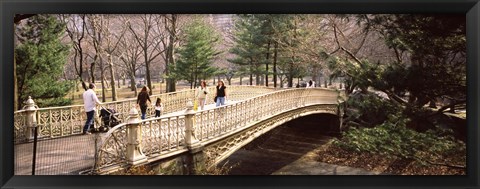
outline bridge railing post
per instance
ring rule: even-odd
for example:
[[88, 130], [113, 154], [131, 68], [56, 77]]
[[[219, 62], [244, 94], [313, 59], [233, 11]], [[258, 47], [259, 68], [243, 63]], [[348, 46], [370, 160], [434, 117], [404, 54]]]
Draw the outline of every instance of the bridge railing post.
[[195, 147], [199, 144], [199, 140], [196, 138], [195, 133], [195, 123], [194, 119], [195, 115], [195, 111], [193, 109], [193, 105], [191, 101], [190, 101], [188, 102], [187, 102], [185, 114], [185, 141], [187, 148], [191, 149], [191, 148]]
[[190, 100], [186, 103], [185, 120], [185, 142], [186, 146], [189, 150], [189, 155], [188, 153], [186, 161], [187, 169], [187, 174], [193, 175], [203, 171], [206, 169], [205, 162], [203, 156], [203, 146], [197, 138], [196, 136], [195, 129], [196, 125], [195, 124], [195, 112], [193, 109], [193, 104]]
[[142, 163], [147, 162], [147, 157], [143, 154], [142, 149], [142, 143], [141, 125], [140, 127], [141, 120], [139, 119], [138, 112], [136, 108], [132, 108], [130, 111], [128, 120], [127, 121], [127, 149], [126, 154], [128, 163], [132, 165], [137, 165]]
[[31, 97], [30, 95], [25, 103], [25, 107], [24, 105], [23, 110], [25, 110], [26, 117], [25, 122], [26, 127], [26, 131], [25, 135], [28, 141], [32, 141], [34, 138], [34, 130], [37, 124], [36, 115], [38, 106], [35, 105], [35, 103]]

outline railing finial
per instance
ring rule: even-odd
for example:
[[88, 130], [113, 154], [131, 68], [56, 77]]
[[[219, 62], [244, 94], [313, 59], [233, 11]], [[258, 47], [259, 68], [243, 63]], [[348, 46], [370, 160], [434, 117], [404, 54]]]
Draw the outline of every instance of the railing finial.
[[36, 110], [36, 106], [34, 101], [31, 96], [28, 96], [28, 98], [25, 102], [24, 104], [26, 105], [22, 108], [25, 110]]
[[128, 124], [138, 124], [140, 121], [138, 113], [138, 111], [134, 106], [129, 112], [129, 117], [127, 121]]
[[186, 102], [186, 109], [185, 113], [193, 113], [193, 108], [194, 106], [191, 100], [190, 100]]

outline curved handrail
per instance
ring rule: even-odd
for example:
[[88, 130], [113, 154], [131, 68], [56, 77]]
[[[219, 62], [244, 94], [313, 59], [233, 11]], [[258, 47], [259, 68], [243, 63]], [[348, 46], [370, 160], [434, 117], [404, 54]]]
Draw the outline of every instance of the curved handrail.
[[[83, 105], [73, 105], [67, 106], [41, 108], [37, 108], [35, 116], [38, 124], [42, 125], [39, 129], [39, 137], [50, 137], [52, 138], [71, 135], [81, 134], [84, 123], [85, 125], [86, 116], [84, 110]], [[162, 98], [162, 101], [165, 107], [164, 108], [163, 114], [179, 111], [185, 108], [186, 102], [194, 98], [195, 89], [189, 89], [181, 91], [150, 96], [153, 103], [157, 97]], [[266, 91], [275, 90], [274, 88], [269, 88], [261, 86], [253, 86], [244, 85], [240, 86], [227, 86], [232, 89], [231, 94], [231, 98], [237, 99], [241, 99], [250, 94], [260, 94]], [[125, 121], [126, 116], [130, 110], [136, 103], [136, 98], [128, 98], [130, 99], [104, 103], [103, 107], [115, 109], [119, 113], [118, 118]], [[14, 111], [14, 117], [15, 127], [14, 131], [16, 143], [26, 140], [25, 132], [26, 128], [25, 115], [25, 110]], [[154, 115], [154, 107], [150, 106], [147, 109], [148, 116]], [[215, 87], [209, 87], [208, 89], [210, 93], [214, 93]], [[213, 97], [207, 99], [208, 104], [213, 102]], [[101, 123], [96, 116], [96, 124], [101, 124]], [[100, 107], [96, 109], [99, 111]], [[97, 116], [99, 115], [97, 111]]]
[[[242, 100], [228, 105], [217, 107], [213, 109], [194, 112], [194, 132], [194, 137], [204, 144], [212, 143], [231, 134], [247, 128], [253, 123], [274, 115], [294, 109], [317, 104], [337, 104], [338, 91], [326, 89], [300, 89], [296, 88], [272, 92]], [[186, 145], [184, 141], [185, 133], [185, 114], [180, 115], [174, 115], [165, 117], [145, 119], [140, 121], [142, 136], [142, 152], [148, 157], [154, 158], [163, 154], [179, 152], [186, 149]], [[122, 132], [126, 129], [126, 123], [113, 128], [103, 136], [106, 138], [101, 143], [100, 152], [105, 152], [111, 150], [124, 153], [118, 148], [103, 149], [107, 146], [114, 146], [118, 141], [117, 137], [122, 135], [113, 133]], [[101, 168], [112, 163], [110, 161], [122, 160], [121, 158], [109, 155], [106, 160], [102, 160], [96, 167]], [[328, 99], [323, 103], [321, 99]]]

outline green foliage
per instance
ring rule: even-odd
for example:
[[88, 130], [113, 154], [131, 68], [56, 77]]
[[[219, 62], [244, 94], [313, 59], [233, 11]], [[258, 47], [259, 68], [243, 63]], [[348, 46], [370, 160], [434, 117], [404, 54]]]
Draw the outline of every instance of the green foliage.
[[244, 71], [248, 74], [260, 74], [263, 67], [259, 66], [265, 61], [266, 48], [265, 50], [266, 39], [262, 32], [262, 21], [257, 16], [259, 15], [238, 15], [239, 19], [235, 23], [235, 46], [229, 50], [230, 52], [238, 56], [232, 59], [228, 59], [229, 62], [233, 63], [245, 68]]
[[277, 69], [280, 73], [285, 75], [290, 78], [297, 77], [302, 77], [306, 75], [305, 60], [301, 59], [299, 50], [302, 40], [306, 40], [305, 36], [307, 32], [301, 29], [301, 25], [302, 15], [268, 14], [246, 14], [239, 15], [235, 23], [235, 46], [230, 49], [230, 52], [237, 55], [228, 61], [240, 66], [244, 73], [256, 75], [270, 73], [263, 65], [268, 64], [273, 64], [274, 44], [278, 45], [276, 61], [277, 63]]
[[18, 83], [19, 99], [20, 104], [31, 96], [35, 100], [40, 107], [67, 105], [71, 104], [70, 99], [63, 99], [73, 86], [72, 82], [62, 80], [64, 66], [67, 60], [66, 57], [69, 51], [69, 47], [60, 41], [62, 36], [64, 35], [65, 25], [61, 23], [52, 15], [38, 15], [28, 19], [26, 23], [17, 29], [17, 35], [19, 38], [19, 45], [15, 48], [17, 68], [16, 66]]
[[463, 142], [455, 140], [450, 134], [451, 131], [438, 129], [428, 131], [423, 133], [415, 131], [406, 127], [408, 120], [401, 115], [391, 114], [387, 121], [373, 128], [352, 128], [348, 131], [344, 133], [343, 138], [334, 141], [334, 144], [344, 149], [360, 152], [366, 152], [407, 159], [413, 159], [423, 164], [435, 162], [440, 162], [444, 163], [446, 159], [453, 155], [457, 158], [455, 162], [461, 162], [465, 163], [465, 157], [460, 154], [466, 154], [466, 146]]
[[366, 59], [360, 60], [360, 62], [353, 61], [348, 59], [342, 59], [336, 56], [332, 56], [327, 59], [327, 65], [329, 69], [333, 71], [332, 76], [335, 77], [346, 76], [345, 79], [346, 87], [350, 90], [347, 92], [351, 93], [354, 88], [359, 88], [364, 90], [370, 87], [374, 87], [375, 89], [382, 90], [390, 87], [385, 85], [385, 81], [382, 75], [385, 69], [385, 66], [375, 63], [373, 63]]
[[416, 109], [421, 108], [429, 102], [439, 97], [449, 97], [461, 101], [466, 99], [466, 64], [465, 15], [399, 15], [363, 15], [358, 17], [359, 23], [363, 23], [364, 29], [369, 31], [373, 28], [384, 37], [386, 45], [396, 53], [398, 61], [390, 62], [373, 62], [366, 60], [355, 60], [349, 56], [346, 58], [328, 57], [328, 65], [334, 76], [346, 76], [346, 86], [349, 92], [358, 87], [364, 90], [372, 88], [378, 90], [395, 94], [400, 97], [408, 97], [408, 105]]
[[410, 55], [408, 64], [402, 64], [396, 63], [390, 67], [381, 79], [385, 80], [388, 88], [395, 88], [397, 93], [404, 93], [408, 92], [412, 95], [410, 99], [413, 105], [420, 107], [437, 97], [446, 96], [458, 99], [466, 99], [466, 21], [464, 15], [375, 15], [371, 21], [380, 28], [379, 30], [385, 37], [386, 44], [391, 48], [396, 50], [400, 53], [408, 52]]
[[213, 60], [221, 53], [215, 49], [217, 42], [218, 44], [219, 37], [214, 30], [213, 27], [205, 23], [197, 19], [186, 26], [185, 31], [182, 38], [186, 39], [177, 52], [179, 56], [174, 69], [173, 72], [176, 78], [186, 80], [191, 84], [195, 83], [200, 79], [206, 79], [214, 75], [219, 70], [212, 66]]
[[[373, 126], [382, 123], [387, 120], [388, 116], [395, 114], [399, 112], [403, 112], [403, 107], [393, 103], [391, 103], [386, 99], [381, 98], [376, 95], [372, 93], [366, 94], [359, 94], [351, 97], [347, 100], [347, 104], [349, 107], [357, 110], [356, 115], [349, 115], [357, 118], [362, 120], [366, 124], [370, 124], [364, 126]], [[352, 114], [355, 112], [351, 112]]]

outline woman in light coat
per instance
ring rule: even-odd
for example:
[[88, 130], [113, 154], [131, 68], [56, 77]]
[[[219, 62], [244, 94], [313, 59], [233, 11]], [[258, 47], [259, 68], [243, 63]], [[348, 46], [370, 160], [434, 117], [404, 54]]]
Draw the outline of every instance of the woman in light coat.
[[198, 88], [197, 87], [196, 93], [196, 97], [198, 101], [199, 105], [202, 111], [203, 109], [204, 111], [205, 102], [207, 97], [208, 91], [207, 92], [206, 82], [204, 81], [203, 80]]

